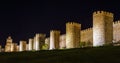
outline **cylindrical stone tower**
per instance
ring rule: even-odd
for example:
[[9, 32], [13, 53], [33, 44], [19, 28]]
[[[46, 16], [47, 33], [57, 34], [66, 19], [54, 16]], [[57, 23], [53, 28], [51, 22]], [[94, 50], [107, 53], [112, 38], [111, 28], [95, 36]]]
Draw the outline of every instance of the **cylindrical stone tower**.
[[66, 24], [66, 48], [76, 48], [80, 47], [80, 34], [81, 28], [81, 24], [73, 22], [69, 22], [67, 23]]
[[27, 43], [26, 41], [20, 41], [19, 50], [20, 51], [26, 51], [26, 47]]
[[12, 43], [11, 46], [11, 52], [17, 52], [17, 43]]
[[33, 41], [33, 50], [37, 49], [36, 48], [36, 38], [34, 36]]
[[96, 11], [98, 12], [94, 12], [93, 15], [93, 46], [103, 46], [104, 44], [108, 44], [112, 43], [113, 37], [113, 13], [102, 11]]
[[41, 50], [43, 45], [45, 44], [45, 40], [46, 34], [41, 33], [40, 35], [39, 33], [40, 37], [40, 50]]
[[39, 50], [42, 49], [43, 44], [44, 46], [46, 34], [36, 34], [36, 38], [35, 36], [36, 40], [35, 38], [36, 43], [35, 47], [36, 46], [35, 50]]
[[40, 40], [39, 36], [40, 38], [39, 34], [36, 34], [36, 38], [35, 36], [36, 41], [35, 50], [40, 50]]
[[12, 42], [13, 41], [10, 35], [6, 40], [5, 51], [6, 52], [11, 52], [11, 48]]
[[60, 37], [60, 31], [56, 30], [51, 30], [50, 33], [50, 49], [59, 49], [59, 45]]
[[31, 51], [33, 50], [33, 39], [30, 38], [29, 41], [28, 50]]

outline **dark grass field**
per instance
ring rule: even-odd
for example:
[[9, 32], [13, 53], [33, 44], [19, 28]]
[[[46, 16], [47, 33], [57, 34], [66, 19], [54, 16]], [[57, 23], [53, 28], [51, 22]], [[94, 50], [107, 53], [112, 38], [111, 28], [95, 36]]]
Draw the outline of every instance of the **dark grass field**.
[[21, 52], [5, 53], [0, 53], [0, 63], [120, 63], [120, 46], [106, 46], [104, 47], [97, 47], [91, 48], [93, 47], [79, 48], [72, 49], [58, 50], [50, 50], [52, 51], [44, 50], [35, 52], [33, 51], [25, 52]]

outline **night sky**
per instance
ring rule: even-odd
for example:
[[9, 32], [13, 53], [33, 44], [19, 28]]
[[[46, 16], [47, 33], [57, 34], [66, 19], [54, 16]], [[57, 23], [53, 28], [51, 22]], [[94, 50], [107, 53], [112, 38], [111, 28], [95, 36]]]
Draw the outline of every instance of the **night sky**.
[[112, 0], [114, 1], [106, 0], [107, 1], [101, 0], [90, 0], [92, 1], [86, 0], [82, 0], [77, 1], [73, 0], [74, 1], [66, 0], [61, 1], [63, 0], [57, 1], [59, 0], [54, 1], [50, 0], [49, 1], [43, 0], [44, 1], [38, 0], [40, 1], [36, 1], [32, 0], [34, 1], [10, 1], [0, 2], [0, 44], [5, 45], [6, 39], [8, 36], [12, 36], [13, 40], [13, 42], [17, 42], [17, 43], [21, 40], [28, 40], [28, 38], [32, 38], [37, 33], [43, 33], [47, 34], [47, 38], [49, 35], [50, 30], [55, 29], [60, 30], [62, 35], [63, 34], [65, 33], [65, 23], [71, 21], [77, 22], [82, 24], [82, 29], [85, 29], [89, 27], [92, 27], [92, 14], [94, 11], [101, 10], [108, 11], [114, 13], [115, 17], [114, 21], [119, 20], [120, 18], [120, 3], [116, 1]]

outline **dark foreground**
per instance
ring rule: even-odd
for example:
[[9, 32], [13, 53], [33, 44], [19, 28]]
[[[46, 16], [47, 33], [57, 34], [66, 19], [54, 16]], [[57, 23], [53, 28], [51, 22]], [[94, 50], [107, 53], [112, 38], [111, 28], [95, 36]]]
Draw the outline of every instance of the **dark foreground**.
[[107, 47], [103, 47], [89, 48], [81, 48], [75, 49], [61, 50], [45, 51], [44, 50], [35, 52], [34, 51], [28, 52], [21, 52], [5, 53], [0, 53], [0, 63], [120, 63], [120, 46], [113, 47], [111, 46], [105, 46]]

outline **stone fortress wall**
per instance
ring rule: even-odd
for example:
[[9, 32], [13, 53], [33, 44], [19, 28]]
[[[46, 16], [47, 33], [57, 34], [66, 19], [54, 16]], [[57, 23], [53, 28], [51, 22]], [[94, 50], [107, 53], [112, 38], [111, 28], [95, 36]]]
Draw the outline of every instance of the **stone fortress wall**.
[[51, 30], [50, 33], [50, 49], [49, 47], [50, 50], [55, 49], [59, 49], [59, 45], [60, 39], [59, 40], [60, 36], [60, 31], [56, 30]]
[[[120, 42], [120, 21], [117, 21], [113, 22], [113, 17], [114, 19], [113, 14], [113, 13], [102, 11], [96, 11], [98, 12], [94, 12], [93, 15], [93, 19], [96, 21], [98, 21], [93, 24], [95, 27], [99, 27], [97, 28], [99, 29], [95, 28], [97, 29], [94, 31], [95, 32], [97, 33], [95, 34], [98, 34], [98, 36], [94, 36], [96, 38], [97, 37], [100, 39], [96, 39], [100, 41], [103, 40], [103, 44], [105, 42], [106, 45], [108, 41], [109, 43], [107, 44], [114, 42]], [[86, 43], [91, 45], [92, 47], [93, 45], [93, 38], [94, 40], [93, 36], [94, 34], [93, 35], [93, 27], [89, 28], [88, 28], [80, 31], [80, 42]], [[67, 35], [65, 34], [61, 35], [60, 37], [64, 38], [64, 40], [62, 40], [60, 38], [60, 43], [64, 42], [66, 42], [65, 39], [66, 40], [65, 36]], [[62, 44], [65, 45], [64, 43]], [[97, 31], [99, 32], [97, 32], [95, 31]], [[98, 42], [97, 40], [96, 42]], [[63, 46], [65, 47], [67, 46]]]
[[75, 48], [73, 47], [77, 48], [81, 45], [79, 45], [80, 39], [80, 34], [81, 28], [81, 24], [73, 22], [69, 22], [67, 23], [66, 24], [66, 48]]
[[89, 29], [85, 29], [81, 31], [81, 42], [91, 42], [92, 44], [93, 40], [93, 28], [87, 28]]
[[[93, 15], [93, 19], [96, 19], [94, 20], [98, 22], [94, 24], [98, 26], [98, 30], [97, 28], [95, 31], [99, 30], [97, 34], [101, 35], [101, 36], [101, 38], [99, 38], [104, 40], [102, 41], [104, 42], [108, 42], [106, 41], [113, 42], [120, 42], [120, 21], [117, 21], [113, 22], [113, 14], [109, 12], [101, 11], [96, 11], [98, 12], [94, 12]], [[94, 35], [93, 32], [93, 27], [89, 28], [86, 29], [82, 30], [81, 31], [80, 35], [81, 39], [80, 37], [81, 41], [79, 42], [90, 43], [90, 45], [93, 45], [93, 36]], [[65, 42], [66, 41], [60, 40], [61, 42]], [[102, 22], [100, 25], [99, 23], [102, 21]], [[65, 34], [63, 34], [64, 36], [65, 37]], [[102, 28], [100, 28], [101, 25]], [[62, 36], [63, 35], [59, 36], [62, 37]], [[94, 36], [95, 37], [96, 39], [96, 36]], [[66, 40], [65, 38], [63, 39]], [[102, 35], [100, 34], [104, 34]], [[100, 41], [102, 40], [100, 40], [98, 40]]]
[[[93, 28], [88, 28], [86, 29], [81, 31], [81, 42], [89, 42], [89, 40], [92, 44], [93, 42]], [[113, 40], [116, 42], [120, 41], [120, 21], [119, 20], [114, 22], [113, 23]]]
[[[47, 37], [46, 39], [46, 34], [42, 34], [40, 33], [36, 34], [32, 39], [31, 37], [28, 41], [28, 43], [27, 45], [27, 41], [20, 41], [19, 45], [15, 44], [17, 43], [11, 42], [13, 41], [11, 37], [8, 37], [6, 41], [5, 52], [10, 52], [14, 51], [12, 52], [19, 51], [34, 51], [43, 50], [45, 47], [47, 51], [48, 50], [58, 49], [71, 48], [77, 48], [81, 47], [80, 43], [85, 43], [84, 47], [85, 46], [94, 46], [94, 43], [97, 43], [97, 46], [99, 46], [107, 44], [111, 44], [113, 42], [119, 43], [120, 41], [120, 21], [117, 21], [113, 22], [113, 14], [109, 12], [102, 11], [98, 11], [93, 13], [93, 27], [82, 30], [81, 29], [81, 24], [73, 22], [70, 22], [66, 23], [66, 34], [64, 34], [60, 35], [60, 31], [58, 30], [51, 30], [50, 33], [50, 37]], [[0, 46], [0, 51], [4, 50], [1, 47]], [[93, 41], [95, 40], [96, 42]]]
[[93, 46], [103, 46], [104, 44], [108, 44], [112, 43], [113, 37], [113, 20], [114, 16], [113, 18], [114, 14], [109, 12], [103, 11], [97, 11], [93, 13]]
[[60, 34], [60, 40], [59, 45], [60, 47], [58, 48], [62, 49], [66, 48], [66, 34], [62, 34], [61, 36]]
[[115, 42], [119, 42], [120, 40], [120, 21], [119, 20], [114, 22], [113, 23], [113, 39]]
[[[90, 42], [92, 46], [93, 42], [93, 28], [92, 27], [90, 28], [86, 28], [88, 29], [81, 30], [81, 39], [80, 37], [81, 41], [82, 42], [87, 42], [85, 43]], [[113, 23], [113, 39], [115, 42], [119, 42], [120, 40], [120, 21], [116, 21], [114, 22]], [[65, 42], [66, 38], [64, 37], [67, 35], [64, 34], [59, 37], [64, 38], [60, 40], [60, 43], [64, 43]], [[62, 44], [64, 45], [66, 44]], [[64, 39], [64, 40], [63, 41], [63, 39]], [[62, 45], [61, 44], [61, 46], [62, 46]], [[64, 47], [65, 47], [66, 46], [64, 46]]]

